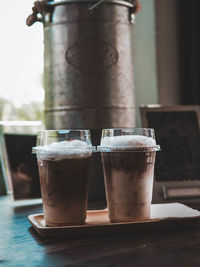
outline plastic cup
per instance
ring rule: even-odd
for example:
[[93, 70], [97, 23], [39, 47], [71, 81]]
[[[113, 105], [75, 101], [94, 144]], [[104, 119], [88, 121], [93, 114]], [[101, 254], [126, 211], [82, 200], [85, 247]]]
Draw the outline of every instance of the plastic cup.
[[38, 132], [37, 141], [37, 146], [32, 149], [36, 153], [39, 170], [41, 191], [43, 204], [44, 216], [46, 226], [53, 226], [85, 224], [87, 206], [90, 164], [91, 157], [93, 148], [91, 143], [89, 130], [44, 130]]
[[160, 148], [156, 143], [153, 129], [138, 128], [126, 129], [120, 128], [122, 129], [105, 129], [102, 131], [101, 144], [98, 149], [101, 153], [104, 172], [104, 176], [108, 211], [110, 222], [123, 222], [145, 220], [151, 219], [151, 206], [154, 171], [154, 166], [156, 153]]

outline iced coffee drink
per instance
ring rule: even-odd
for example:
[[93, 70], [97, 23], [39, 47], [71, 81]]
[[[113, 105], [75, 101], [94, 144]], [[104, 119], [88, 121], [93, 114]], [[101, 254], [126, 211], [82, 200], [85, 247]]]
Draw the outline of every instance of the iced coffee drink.
[[109, 218], [111, 222], [120, 222], [131, 221], [146, 220], [150, 218], [151, 208], [152, 193], [154, 170], [154, 166], [157, 147], [156, 144], [155, 139], [147, 136], [135, 135], [122, 135], [120, 136], [104, 137], [101, 142], [101, 147], [103, 147], [105, 152], [102, 152], [102, 158], [106, 190]]
[[43, 205], [45, 222], [47, 226], [72, 225], [81, 224], [85, 224], [87, 206], [88, 192], [89, 178], [91, 154], [92, 154], [91, 149], [86, 142], [78, 140], [64, 140], [66, 141], [57, 142], [37, 148], [37, 157], [39, 169], [41, 190]]

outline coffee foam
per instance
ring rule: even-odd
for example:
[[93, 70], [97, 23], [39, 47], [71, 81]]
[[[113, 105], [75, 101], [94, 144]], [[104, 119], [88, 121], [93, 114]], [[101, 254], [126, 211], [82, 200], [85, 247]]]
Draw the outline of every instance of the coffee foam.
[[92, 146], [87, 144], [88, 143], [78, 140], [69, 140], [71, 141], [65, 140], [67, 141], [63, 141], [55, 143], [54, 143], [44, 146], [39, 146], [35, 148], [35, 149], [38, 159], [42, 160], [45, 159], [51, 159], [58, 160], [66, 158], [73, 158], [86, 157], [91, 155], [92, 151]]
[[120, 136], [106, 137], [102, 138], [101, 142], [101, 146], [104, 147], [120, 148], [131, 147], [141, 148], [144, 147], [152, 147], [156, 146], [156, 140], [150, 137], [139, 135], [122, 135]]

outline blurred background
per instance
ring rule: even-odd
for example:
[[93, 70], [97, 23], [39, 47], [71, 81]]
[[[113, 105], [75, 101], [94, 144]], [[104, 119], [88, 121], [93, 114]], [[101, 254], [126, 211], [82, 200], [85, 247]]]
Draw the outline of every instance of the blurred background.
[[[133, 113], [136, 122], [135, 127], [142, 127], [139, 108], [142, 105], [156, 104], [167, 105], [196, 105], [200, 104], [200, 80], [199, 76], [200, 64], [200, 52], [199, 54], [200, 40], [199, 36], [200, 28], [200, 21], [199, 17], [200, 5], [200, 0], [191, 0], [189, 3], [185, 0], [141, 0], [142, 10], [136, 16], [135, 23], [132, 28], [133, 32], [133, 40], [132, 44], [134, 72], [133, 70], [134, 83], [135, 109]], [[31, 27], [27, 27], [26, 22], [26, 18], [32, 12], [33, 0], [11, 0], [1, 2], [0, 17], [1, 32], [0, 53], [0, 125], [3, 133], [12, 135], [17, 133], [22, 134], [31, 134], [35, 135], [39, 129], [43, 128], [44, 122], [44, 98], [43, 75], [44, 60], [43, 37], [43, 27], [42, 23], [36, 23]], [[28, 153], [35, 142], [34, 135]], [[10, 135], [8, 136], [5, 141], [11, 143]], [[3, 148], [5, 144], [1, 140], [0, 144]], [[1, 151], [6, 150], [1, 147]]]
[[[140, 126], [140, 120], [138, 111], [138, 107], [142, 104], [199, 104], [200, 100], [199, 85], [199, 24], [198, 12], [200, 9], [200, 4], [198, 0], [193, 0], [189, 2], [185, 0], [141, 0], [142, 7], [142, 11], [136, 15], [136, 21], [133, 29], [134, 33], [133, 38], [133, 51], [136, 117], [136, 126]], [[43, 121], [44, 100], [43, 77], [43, 27], [42, 23], [35, 23], [33, 27], [27, 27], [25, 23], [27, 17], [31, 12], [33, 4], [33, 0], [21, 0], [17, 1], [11, 0], [9, 2], [3, 1], [1, 5], [0, 15], [1, 31], [0, 56], [0, 71], [1, 75], [0, 84], [0, 120], [16, 120]]]
[[5, 121], [9, 120], [38, 121], [43, 120], [43, 103], [44, 99], [43, 78], [43, 30], [41, 24], [37, 24], [31, 29], [26, 26], [26, 18], [31, 11], [31, 8], [33, 4], [33, 0], [24, 0], [16, 1], [12, 0], [8, 2], [6, 1], [1, 2], [0, 17], [1, 32], [0, 53], [0, 71], [1, 75], [0, 82], [0, 120]]

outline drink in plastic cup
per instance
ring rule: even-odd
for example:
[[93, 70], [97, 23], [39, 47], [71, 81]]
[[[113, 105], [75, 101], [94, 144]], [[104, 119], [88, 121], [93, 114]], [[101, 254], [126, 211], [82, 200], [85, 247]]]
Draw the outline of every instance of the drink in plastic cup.
[[138, 128], [126, 129], [120, 128], [122, 129], [104, 129], [102, 132], [101, 144], [98, 148], [98, 151], [101, 151], [104, 173], [109, 218], [111, 222], [120, 222], [131, 221], [146, 220], [150, 218], [151, 214], [152, 189], [153, 185], [154, 167], [156, 152], [161, 149], [156, 143], [153, 129]]
[[85, 223], [87, 206], [90, 165], [92, 149], [89, 130], [44, 130], [39, 132], [38, 131], [37, 142], [37, 146], [33, 148], [33, 150], [37, 156], [40, 178], [41, 191], [42, 197], [45, 222], [47, 226], [72, 225]]

